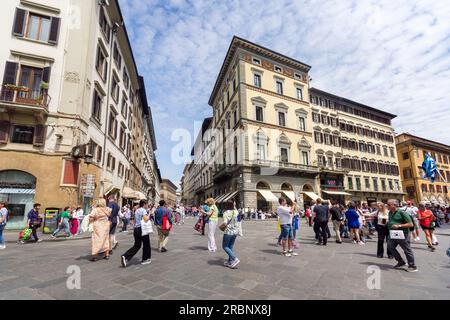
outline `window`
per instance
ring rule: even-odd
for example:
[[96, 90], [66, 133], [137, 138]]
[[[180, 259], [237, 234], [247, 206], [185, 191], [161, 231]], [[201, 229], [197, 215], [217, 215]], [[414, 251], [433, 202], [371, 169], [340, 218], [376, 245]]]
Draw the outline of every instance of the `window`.
[[259, 74], [254, 74], [254, 86], [261, 88], [261, 75]]
[[322, 133], [321, 133], [317, 131], [315, 131], [314, 134], [315, 142], [318, 143], [323, 143], [322, 138]]
[[34, 136], [35, 128], [31, 126], [14, 125], [13, 127], [13, 131], [11, 141], [11, 143], [29, 144], [33, 144], [33, 140]]
[[236, 108], [233, 112], [233, 115], [234, 125], [236, 125], [238, 121], [237, 118], [237, 110]]
[[385, 146], [383, 146], [383, 152], [384, 156], [386, 156], [387, 158], [388, 154], [388, 148]]
[[356, 180], [356, 184], [357, 190], [361, 190], [361, 179], [357, 177]]
[[313, 122], [318, 123], [320, 123], [320, 115], [317, 113], [312, 113]]
[[380, 145], [376, 145], [376, 153], [379, 155], [381, 155], [381, 149]]
[[409, 153], [408, 152], [404, 152], [402, 155], [402, 159], [405, 160], [409, 159]]
[[26, 35], [26, 37], [31, 39], [48, 42], [50, 33], [51, 22], [51, 18], [46, 16], [38, 15], [30, 12], [28, 19], [28, 24]]
[[121, 112], [122, 116], [126, 119], [127, 118], [127, 114], [128, 110], [127, 101], [125, 97], [125, 95], [122, 96], [122, 101]]
[[265, 148], [265, 144], [261, 143], [258, 143], [257, 146], [257, 152], [256, 156], [258, 160], [265, 160], [266, 156], [265, 158], [266, 153]]
[[111, 111], [109, 116], [109, 120], [108, 133], [110, 137], [114, 140], [117, 138], [117, 114], [113, 111]]
[[120, 148], [124, 151], [125, 151], [126, 145], [126, 131], [125, 124], [122, 123], [120, 130], [120, 137], [119, 142]]
[[101, 29], [104, 34], [105, 35], [108, 42], [110, 41], [111, 27], [110, 27], [106, 17], [104, 11], [102, 7], [100, 7], [100, 21], [99, 19]]
[[329, 117], [326, 115], [322, 114], [321, 116], [322, 122], [324, 125], [329, 125]]
[[106, 60], [106, 57], [103, 51], [99, 45], [97, 49], [96, 65], [96, 69], [101, 78], [106, 82], [108, 70], [108, 64]]
[[92, 117], [98, 122], [100, 123], [101, 119], [101, 115], [102, 109], [101, 111], [102, 106], [102, 102], [103, 98], [97, 91], [98, 90], [94, 90], [93, 101]]
[[351, 190], [353, 190], [353, 181], [352, 177], [348, 177], [348, 188]]
[[372, 181], [373, 181], [374, 191], [378, 191], [378, 180], [377, 178], [373, 178]]
[[403, 170], [403, 175], [404, 179], [411, 179], [412, 177], [411, 169], [409, 168]]
[[285, 127], [286, 125], [285, 113], [283, 112], [278, 112], [279, 125]]
[[280, 148], [280, 161], [283, 162], [287, 163], [288, 161], [288, 149], [286, 148]]
[[276, 85], [277, 93], [281, 95], [283, 95], [283, 82], [281, 81], [276, 81]]
[[302, 100], [303, 100], [303, 92], [301, 88], [296, 88], [297, 95], [297, 99]]
[[113, 51], [113, 58], [118, 69], [121, 69], [122, 58], [119, 52], [118, 46], [116, 41], [114, 44]]
[[125, 68], [124, 67], [123, 74], [123, 82], [126, 89], [130, 88], [129, 87], [130, 79], [128, 74]]
[[301, 152], [302, 156], [302, 164], [305, 165], [309, 165], [309, 156], [307, 151], [303, 151]]
[[389, 189], [391, 191], [395, 190], [394, 189], [393, 185], [393, 181], [391, 180], [388, 181]]
[[133, 119], [132, 114], [132, 110], [130, 106], [129, 109], [128, 115], [129, 113], [128, 122], [128, 127], [131, 131], [132, 125], [132, 119], [133, 121], [132, 117]]
[[111, 92], [111, 96], [114, 100], [117, 103], [119, 99], [119, 88], [118, 79], [117, 81], [116, 77], [113, 77]]
[[363, 179], [365, 180], [365, 188], [366, 190], [370, 190], [370, 179], [368, 178]]
[[434, 185], [429, 185], [429, 189], [430, 193], [435, 193], [435, 190]]
[[330, 145], [331, 145], [331, 138], [329, 134], [324, 134], [324, 136], [325, 144]]
[[366, 146], [364, 142], [360, 142], [359, 145], [359, 151], [362, 152], [366, 152]]
[[339, 147], [340, 147], [340, 137], [336, 136], [333, 136], [333, 142], [334, 146]]
[[256, 120], [258, 121], [262, 121], [260, 122], [264, 121], [263, 118], [263, 108], [259, 106], [256, 106]]
[[317, 163], [319, 167], [324, 166], [325, 160], [324, 156], [320, 154], [317, 157]]
[[327, 167], [332, 168], [333, 164], [333, 160], [332, 156], [328, 156], [327, 159], [327, 164], [326, 162]]
[[79, 164], [77, 161], [65, 160], [64, 161], [64, 166], [63, 179], [62, 184], [67, 185], [78, 185], [79, 168]]
[[301, 75], [297, 73], [294, 74], [295, 79], [301, 80], [302, 81], [303, 80], [302, 75]]
[[304, 117], [299, 117], [299, 130], [302, 131], [306, 131], [306, 121]]
[[390, 157], [395, 158], [394, 148], [390, 148]]
[[282, 68], [280, 66], [276, 66], [275, 64], [274, 69], [275, 71], [281, 73], [282, 73]]
[[124, 173], [124, 168], [123, 164], [119, 162], [118, 169], [118, 175], [121, 179], [123, 177]]
[[385, 179], [381, 179], [381, 181], [382, 191], [386, 191], [386, 183]]
[[39, 98], [41, 94], [41, 85], [43, 78], [43, 69], [39, 68], [35, 68], [22, 65], [20, 69], [19, 76], [19, 84], [20, 86], [28, 88], [28, 91], [21, 91], [17, 93], [17, 99], [16, 97], [17, 102], [23, 101], [29, 103], [30, 100], [36, 102]]
[[338, 127], [338, 122], [336, 118], [332, 117], [330, 118], [331, 122], [331, 125], [334, 127]]
[[261, 60], [256, 58], [253, 58], [252, 61], [254, 64], [261, 65]]

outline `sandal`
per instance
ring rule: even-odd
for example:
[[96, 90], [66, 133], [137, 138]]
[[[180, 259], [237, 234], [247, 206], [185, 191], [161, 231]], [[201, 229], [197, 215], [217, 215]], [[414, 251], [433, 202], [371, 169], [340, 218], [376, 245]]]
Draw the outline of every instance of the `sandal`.
[[93, 257], [89, 260], [92, 262], [95, 262], [99, 260], [98, 257]]
[[106, 256], [102, 259], [107, 260], [111, 259], [110, 258], [109, 256]]

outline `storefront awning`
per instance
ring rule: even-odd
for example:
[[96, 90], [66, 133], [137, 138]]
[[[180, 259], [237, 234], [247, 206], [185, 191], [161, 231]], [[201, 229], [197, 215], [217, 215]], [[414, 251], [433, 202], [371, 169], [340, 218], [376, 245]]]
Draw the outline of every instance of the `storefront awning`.
[[138, 200], [147, 200], [147, 196], [141, 192], [137, 191], [135, 193], [136, 195]]
[[118, 187], [111, 184], [105, 184], [104, 192], [104, 196], [105, 194], [106, 196], [112, 193], [113, 191], [120, 190], [120, 188], [118, 188]]
[[238, 193], [238, 191], [236, 191], [230, 194], [221, 201], [224, 202], [225, 202], [234, 198]]
[[330, 195], [346, 195], [351, 196], [352, 194], [346, 192], [340, 191], [330, 191], [322, 190], [322, 192], [324, 192]]
[[0, 194], [35, 194], [35, 189], [24, 189], [6, 188], [0, 188]]
[[225, 202], [225, 198], [226, 199], [233, 193], [228, 193], [224, 195], [219, 199], [220, 200], [215, 202], [217, 203], [221, 203]]
[[257, 190], [265, 199], [266, 201], [273, 202], [278, 202], [278, 198], [269, 190]]
[[295, 192], [293, 191], [283, 191], [283, 192], [290, 200], [294, 202], [296, 201]]
[[320, 198], [318, 195], [313, 192], [308, 192], [304, 191], [303, 193], [307, 195], [307, 196], [313, 200], [316, 200]]
[[220, 203], [224, 197], [228, 195], [229, 194], [223, 194], [221, 195], [215, 199], [216, 204], [217, 203]]
[[124, 187], [123, 192], [123, 198], [132, 199], [138, 199], [137, 192], [128, 187]]

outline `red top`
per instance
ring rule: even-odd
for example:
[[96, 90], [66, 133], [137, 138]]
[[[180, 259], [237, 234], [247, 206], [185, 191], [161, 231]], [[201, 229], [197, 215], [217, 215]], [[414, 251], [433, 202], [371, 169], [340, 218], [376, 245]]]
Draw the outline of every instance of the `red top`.
[[424, 227], [429, 227], [431, 223], [434, 219], [434, 217], [433, 213], [429, 210], [421, 211], [420, 209], [418, 212], [418, 219], [420, 220], [420, 224]]

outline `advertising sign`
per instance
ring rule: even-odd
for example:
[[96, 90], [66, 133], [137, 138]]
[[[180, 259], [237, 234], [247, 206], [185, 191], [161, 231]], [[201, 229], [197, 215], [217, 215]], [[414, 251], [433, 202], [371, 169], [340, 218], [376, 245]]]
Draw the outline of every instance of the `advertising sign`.
[[92, 198], [94, 197], [95, 185], [95, 175], [89, 174], [83, 174], [81, 178], [80, 185], [81, 196], [88, 198]]
[[54, 232], [57, 228], [58, 220], [57, 222], [58, 217], [59, 209], [55, 208], [49, 208], [45, 210], [44, 220], [43, 233], [46, 234], [50, 234]]

